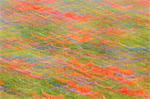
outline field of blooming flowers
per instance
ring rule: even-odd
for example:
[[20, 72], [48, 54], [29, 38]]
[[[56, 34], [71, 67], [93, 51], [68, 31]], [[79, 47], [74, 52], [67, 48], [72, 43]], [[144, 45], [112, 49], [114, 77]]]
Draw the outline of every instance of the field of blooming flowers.
[[150, 99], [150, 33], [149, 29], [150, 25], [150, 0], [0, 0], [0, 99]]

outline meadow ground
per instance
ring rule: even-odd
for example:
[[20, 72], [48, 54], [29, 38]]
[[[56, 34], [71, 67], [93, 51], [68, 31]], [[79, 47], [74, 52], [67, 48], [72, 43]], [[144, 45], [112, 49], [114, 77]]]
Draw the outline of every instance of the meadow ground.
[[150, 66], [150, 34], [149, 30], [150, 22], [149, 18], [150, 0], [0, 0], [0, 75], [0, 99], [150, 99]]

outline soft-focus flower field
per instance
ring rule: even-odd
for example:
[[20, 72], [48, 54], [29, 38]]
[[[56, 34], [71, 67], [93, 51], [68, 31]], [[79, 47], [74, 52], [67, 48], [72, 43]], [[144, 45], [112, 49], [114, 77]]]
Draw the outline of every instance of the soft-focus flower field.
[[150, 29], [150, 0], [0, 0], [0, 99], [150, 99]]

